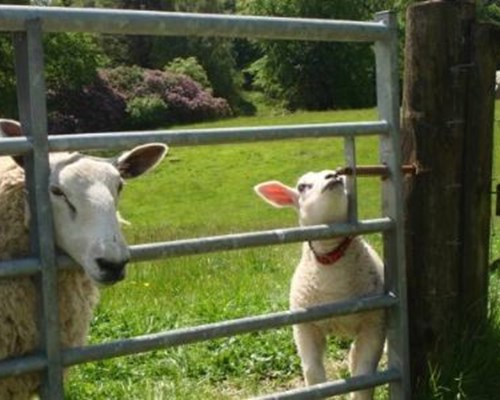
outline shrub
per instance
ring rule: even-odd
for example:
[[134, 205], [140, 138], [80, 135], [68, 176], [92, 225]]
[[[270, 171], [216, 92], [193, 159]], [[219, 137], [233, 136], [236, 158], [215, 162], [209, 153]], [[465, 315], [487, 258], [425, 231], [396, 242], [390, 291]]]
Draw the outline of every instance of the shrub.
[[195, 57], [181, 58], [183, 57], [177, 57], [165, 66], [165, 71], [170, 72], [176, 74], [180, 74], [188, 76], [201, 85], [203, 89], [212, 91], [211, 85], [206, 72], [204, 69]]
[[156, 127], [163, 123], [167, 118], [167, 114], [168, 108], [164, 101], [159, 96], [151, 95], [153, 96], [138, 97], [131, 99], [127, 104], [126, 110], [128, 115], [128, 121], [131, 128], [151, 128]]
[[52, 91], [48, 93], [49, 119], [49, 132], [56, 134], [61, 133], [84, 132], [93, 132], [116, 131], [124, 128], [124, 122], [126, 118], [126, 103], [124, 97], [117, 91], [113, 89], [103, 77], [100, 72], [95, 82], [86, 86], [82, 89], [65, 89], [57, 91]]
[[108, 82], [110, 86], [117, 90], [125, 95], [130, 92], [131, 89], [137, 87], [142, 84], [143, 78], [143, 71], [140, 67], [134, 66], [120, 66], [112, 69], [108, 69], [101, 71], [101, 77]]
[[49, 132], [56, 133], [114, 131], [124, 129], [146, 129], [174, 123], [193, 122], [230, 116], [232, 112], [226, 100], [221, 98], [216, 98], [189, 77], [159, 70], [142, 69], [138, 67], [122, 67], [100, 70], [94, 83], [84, 86], [81, 90], [65, 89], [49, 91], [48, 97], [50, 114], [49, 119]]
[[[121, 67], [111, 70], [104, 70], [102, 76], [109, 81], [110, 86], [121, 93], [127, 102], [129, 111], [134, 110], [136, 116], [145, 113], [149, 115], [143, 122], [159, 124], [193, 122], [226, 117], [232, 115], [232, 111], [225, 99], [214, 97], [210, 92], [205, 90], [196, 82], [188, 76], [167, 71], [147, 69], [141, 69], [137, 67]], [[140, 122], [132, 117], [133, 124]], [[160, 106], [159, 100], [164, 104]], [[160, 116], [165, 119], [160, 121]], [[129, 104], [133, 102], [133, 107]], [[139, 127], [135, 124], [134, 128]]]
[[177, 81], [177, 84], [164, 94], [174, 117], [176, 122], [189, 122], [213, 119], [230, 116], [232, 112], [228, 104], [224, 99], [213, 97], [210, 93], [203, 91], [197, 83], [185, 76], [180, 75]]

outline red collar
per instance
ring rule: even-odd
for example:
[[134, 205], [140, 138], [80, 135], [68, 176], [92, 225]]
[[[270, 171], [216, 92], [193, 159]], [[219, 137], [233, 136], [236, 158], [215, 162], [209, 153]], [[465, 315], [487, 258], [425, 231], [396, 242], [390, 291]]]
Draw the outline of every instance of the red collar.
[[317, 261], [321, 264], [325, 265], [329, 265], [333, 264], [342, 258], [345, 254], [349, 246], [354, 238], [353, 236], [347, 236], [342, 240], [340, 244], [331, 251], [325, 254], [317, 254], [312, 247], [311, 242], [308, 242], [309, 246], [315, 257]]

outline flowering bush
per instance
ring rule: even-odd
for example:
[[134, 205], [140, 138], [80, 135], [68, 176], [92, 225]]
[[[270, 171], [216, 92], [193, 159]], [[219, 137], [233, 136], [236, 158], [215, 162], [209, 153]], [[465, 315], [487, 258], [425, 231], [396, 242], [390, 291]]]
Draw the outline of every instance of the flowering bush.
[[193, 122], [221, 118], [232, 115], [232, 110], [225, 99], [215, 97], [186, 75], [172, 73], [167, 71], [144, 69], [137, 67], [122, 67], [100, 70], [95, 82], [78, 90], [62, 90], [49, 92], [48, 98], [49, 110], [49, 132], [54, 133], [85, 132], [96, 132], [150, 128], [177, 123]]
[[80, 132], [94, 132], [115, 131], [126, 128], [124, 123], [126, 118], [126, 105], [125, 98], [117, 91], [110, 87], [108, 83], [99, 76], [93, 84], [85, 86], [79, 90], [61, 90], [57, 92], [49, 92], [47, 97], [49, 110], [50, 110], [48, 118], [49, 132], [53, 134]]
[[[120, 67], [116, 69], [103, 71], [102, 75], [114, 89], [120, 92], [128, 103], [137, 98], [156, 98], [162, 100], [168, 111], [164, 114], [167, 118], [162, 121], [156, 120], [160, 123], [167, 124], [185, 122], [193, 122], [226, 117], [232, 115], [232, 110], [225, 99], [215, 97], [208, 91], [203, 89], [201, 85], [186, 75], [173, 73], [168, 71], [141, 69], [137, 67]], [[142, 113], [146, 112], [147, 103], [158, 109], [158, 101], [141, 102]], [[138, 75], [141, 71], [140, 80]]]

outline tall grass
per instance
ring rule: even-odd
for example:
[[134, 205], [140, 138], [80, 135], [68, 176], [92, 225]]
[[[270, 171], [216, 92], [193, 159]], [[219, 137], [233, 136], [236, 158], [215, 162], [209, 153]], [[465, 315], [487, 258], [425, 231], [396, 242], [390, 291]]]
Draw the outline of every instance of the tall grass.
[[[343, 164], [343, 142], [338, 139], [303, 139], [283, 142], [173, 148], [165, 163], [157, 170], [142, 179], [130, 182], [124, 192], [121, 206], [122, 214], [133, 224], [125, 230], [130, 243], [163, 240], [296, 225], [296, 217], [292, 210], [271, 208], [258, 199], [252, 191], [254, 185], [264, 180], [279, 179], [291, 185], [304, 171], [334, 168]], [[163, 261], [138, 263], [130, 267], [127, 280], [114, 287], [104, 291], [91, 328], [90, 343], [97, 343], [166, 330], [287, 309], [289, 281], [300, 252], [297, 244], [168, 259]], [[67, 399], [238, 399], [301, 385], [299, 360], [295, 353], [290, 327], [277, 330], [255, 333], [87, 364], [72, 368], [66, 390]], [[348, 112], [302, 113], [261, 118], [241, 118], [198, 127], [230, 126], [370, 120], [375, 118], [374, 109]], [[360, 212], [362, 218], [379, 216], [380, 192], [377, 179], [362, 179], [359, 184]], [[346, 375], [345, 355], [347, 343], [336, 341], [329, 346], [328, 367], [332, 376]], [[445, 377], [444, 371], [436, 372], [436, 393], [458, 393], [471, 385], [450, 386], [446, 382], [460, 376], [464, 379], [480, 378], [466, 373], [450, 371], [452, 378]], [[361, 139], [356, 143], [359, 164], [377, 162], [377, 145], [375, 139]], [[472, 359], [479, 360], [488, 350], [489, 338], [471, 345]], [[491, 325], [493, 334], [500, 332], [498, 315], [492, 311]], [[380, 249], [378, 235], [368, 238]], [[473, 389], [465, 398], [481, 399], [489, 397], [475, 397]], [[377, 394], [380, 399], [387, 397], [383, 390]], [[500, 169], [496, 165], [496, 176], [500, 176]]]

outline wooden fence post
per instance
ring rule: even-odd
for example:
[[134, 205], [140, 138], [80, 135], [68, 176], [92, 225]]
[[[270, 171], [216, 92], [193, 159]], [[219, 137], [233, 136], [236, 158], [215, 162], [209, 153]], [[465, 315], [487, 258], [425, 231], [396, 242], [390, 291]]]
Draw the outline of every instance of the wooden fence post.
[[493, 84], [495, 67], [491, 29], [476, 22], [474, 5], [469, 2], [430, 1], [416, 4], [408, 9], [407, 20], [402, 122], [404, 163], [416, 162], [424, 169], [424, 173], [408, 179], [406, 195], [406, 252], [407, 256], [411, 370], [412, 384], [416, 389], [427, 380], [429, 364], [438, 365], [453, 350], [457, 339], [467, 326], [485, 321], [487, 308], [489, 225], [491, 210], [491, 182], [494, 97]]

